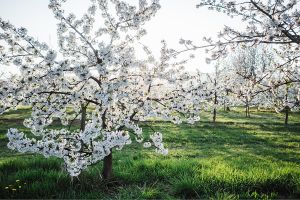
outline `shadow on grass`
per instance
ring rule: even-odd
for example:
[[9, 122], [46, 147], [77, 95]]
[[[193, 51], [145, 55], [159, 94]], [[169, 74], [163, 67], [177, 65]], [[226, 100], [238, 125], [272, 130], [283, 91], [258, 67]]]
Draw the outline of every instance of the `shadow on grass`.
[[[168, 134], [164, 139], [165, 143], [168, 144], [172, 154], [173, 151], [175, 157], [192, 157], [223, 156], [235, 158], [241, 156], [248, 158], [262, 160], [268, 159], [270, 162], [283, 161], [300, 164], [300, 159], [299, 154], [300, 150], [298, 142], [300, 139], [298, 131], [297, 133], [298, 128], [279, 128], [268, 135], [267, 131], [270, 131], [274, 126], [265, 128], [266, 134], [256, 130], [261, 128], [253, 125], [249, 126], [243, 124], [237, 125], [236, 123], [232, 125], [217, 124], [213, 125], [211, 124], [183, 125], [179, 128], [169, 123], [163, 123], [163, 125], [154, 125], [155, 128], [162, 132], [168, 132], [169, 129], [172, 129], [172, 134]], [[287, 140], [286, 135], [290, 135]]]
[[[52, 158], [48, 159], [35, 155], [21, 155], [6, 148], [7, 139], [3, 136], [9, 127], [16, 127], [26, 131], [20, 122], [0, 120], [0, 157], [0, 198], [80, 198], [127, 199], [210, 198], [224, 198], [233, 199], [243, 198], [252, 199], [275, 198], [300, 198], [300, 171], [299, 167], [300, 161], [299, 154], [300, 128], [298, 124], [293, 124], [288, 127], [283, 127], [280, 123], [270, 120], [264, 123], [257, 119], [250, 121], [243, 119], [228, 122], [224, 117], [224, 122], [213, 124], [205, 122], [193, 125], [183, 124], [179, 126], [164, 122], [147, 122], [157, 131], [164, 133], [164, 142], [170, 150], [168, 157], [162, 157], [144, 149], [139, 145], [134, 144], [120, 152], [115, 151], [114, 158], [114, 179], [107, 181], [101, 180], [101, 163], [90, 167], [76, 179], [71, 180], [65, 171], [61, 160]], [[10, 185], [15, 186], [16, 179], [27, 183], [20, 188], [13, 192], [4, 188]], [[152, 132], [148, 126], [142, 126], [147, 138]], [[234, 114], [228, 118], [240, 116]], [[61, 128], [58, 124], [53, 128]]]
[[[116, 162], [114, 167], [115, 177], [108, 181], [102, 180], [100, 175], [101, 167], [99, 164], [91, 167], [80, 175], [78, 179], [71, 179], [63, 170], [61, 161], [57, 159], [44, 159], [40, 157], [34, 157], [21, 160], [14, 160], [1, 165], [0, 170], [0, 195], [4, 198], [89, 198], [120, 199], [139, 198], [143, 199], [190, 198], [207, 198], [212, 197], [217, 194], [222, 196], [227, 195], [234, 197], [245, 198], [254, 198], [255, 194], [260, 199], [264, 195], [268, 197], [274, 195], [281, 198], [294, 197], [299, 197], [298, 183], [299, 179], [299, 173], [277, 169], [262, 169], [258, 167], [242, 171], [231, 166], [226, 162], [218, 160], [174, 159], [143, 159], [134, 161], [126, 160], [120, 163]], [[16, 180], [27, 183], [13, 193], [3, 189], [7, 186], [14, 185]]]

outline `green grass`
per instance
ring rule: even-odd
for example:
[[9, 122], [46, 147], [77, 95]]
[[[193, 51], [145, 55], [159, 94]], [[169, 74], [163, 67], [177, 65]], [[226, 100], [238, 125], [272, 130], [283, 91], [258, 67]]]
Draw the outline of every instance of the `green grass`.
[[[90, 167], [80, 175], [78, 179], [71, 179], [63, 169], [63, 163], [58, 159], [54, 158], [46, 159], [39, 155], [23, 154], [8, 150], [6, 146], [7, 140], [5, 134], [10, 127], [15, 127], [29, 133], [22, 125], [22, 119], [31, 114], [28, 108], [22, 108], [0, 116], [0, 198], [80, 198], [129, 199], [167, 199], [198, 198], [213, 199], [266, 199], [289, 198], [300, 198], [300, 113], [291, 113], [289, 126], [285, 127], [283, 123], [285, 115], [267, 111], [252, 110], [250, 119], [245, 117], [241, 109], [235, 109], [229, 112], [221, 112], [218, 116], [216, 124], [210, 123], [210, 113], [203, 113], [201, 122], [194, 125], [183, 124], [178, 126], [167, 122], [146, 122], [157, 131], [164, 133], [164, 142], [169, 149], [169, 156], [158, 155], [152, 150], [143, 149], [138, 143], [126, 147], [121, 151], [114, 151], [114, 179], [107, 181], [101, 179], [101, 163]], [[149, 134], [151, 129], [147, 126], [143, 126], [144, 131]], [[58, 124], [53, 128], [60, 128]]]

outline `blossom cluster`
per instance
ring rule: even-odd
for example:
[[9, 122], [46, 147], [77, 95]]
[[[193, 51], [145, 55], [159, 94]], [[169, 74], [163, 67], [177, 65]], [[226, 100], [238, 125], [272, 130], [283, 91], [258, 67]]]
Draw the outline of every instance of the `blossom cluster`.
[[[131, 141], [128, 132], [124, 131], [102, 132], [89, 126], [85, 131], [75, 132], [71, 132], [65, 129], [59, 130], [44, 130], [42, 139], [38, 140], [34, 138], [29, 139], [21, 132], [13, 128], [9, 129], [7, 134], [9, 141], [8, 148], [22, 152], [40, 153], [46, 157], [54, 156], [63, 159], [67, 170], [71, 176], [77, 176], [90, 165], [97, 162], [110, 154], [112, 148], [116, 148], [118, 150], [122, 150], [123, 146], [131, 143]], [[94, 137], [102, 138], [96, 141], [91, 136], [90, 138], [91, 133], [94, 133]]]

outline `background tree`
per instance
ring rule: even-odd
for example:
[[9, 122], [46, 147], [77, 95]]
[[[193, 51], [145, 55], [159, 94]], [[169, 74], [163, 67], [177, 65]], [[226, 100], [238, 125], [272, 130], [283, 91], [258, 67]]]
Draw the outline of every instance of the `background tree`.
[[263, 105], [262, 101], [263, 97], [264, 97], [262, 93], [265, 92], [266, 87], [269, 88], [266, 83], [274, 72], [270, 69], [273, 69], [273, 56], [267, 48], [263, 46], [260, 46], [255, 48], [249, 47], [243, 47], [236, 49], [235, 53], [228, 57], [226, 64], [226, 72], [228, 77], [226, 85], [230, 88], [230, 90], [239, 100], [245, 107], [246, 117], [250, 117], [250, 106], [258, 106]]
[[210, 106], [212, 110], [212, 122], [214, 123], [216, 122], [217, 114], [217, 109], [224, 104], [225, 107], [226, 102], [225, 97], [226, 99], [226, 87], [224, 86], [224, 82], [223, 71], [219, 63], [215, 65], [214, 66], [214, 72], [212, 73], [206, 73], [207, 79], [206, 85], [206, 89], [205, 91], [207, 92], [206, 97], [206, 105], [210, 105]]
[[211, 10], [225, 13], [232, 17], [240, 17], [246, 26], [246, 29], [236, 30], [226, 25], [223, 30], [219, 32], [218, 37], [219, 39], [214, 40], [209, 37], [205, 37], [204, 40], [208, 43], [205, 45], [197, 45], [189, 40], [182, 40], [179, 42], [183, 45], [184, 49], [177, 51], [173, 50], [175, 55], [188, 51], [202, 48], [206, 48], [206, 51], [211, 53], [210, 58], [206, 58], [208, 62], [215, 60], [232, 53], [238, 48], [242, 46], [255, 47], [259, 44], [266, 44], [275, 50], [277, 59], [278, 58], [272, 67], [272, 71], [274, 69], [286, 71], [287, 78], [265, 89], [269, 90], [273, 87], [278, 87], [287, 83], [299, 83], [299, 70], [294, 70], [299, 68], [299, 64], [298, 64], [300, 56], [299, 46], [300, 42], [300, 13], [298, 9], [300, 4], [299, 1], [291, 0], [274, 0], [264, 1], [252, 0], [248, 1], [244, 0], [240, 1], [220, 0], [200, 0], [200, 2], [197, 6], [197, 8], [206, 7]]
[[281, 86], [273, 88], [265, 94], [269, 104], [271, 104], [271, 106], [275, 108], [276, 112], [284, 112], [285, 117], [284, 119], [284, 123], [286, 127], [288, 124], [290, 111], [298, 111], [299, 109], [299, 92], [298, 87], [293, 83], [289, 83], [291, 84], [285, 84]]
[[288, 52], [281, 51], [281, 53], [287, 54], [291, 56], [289, 60], [292, 61], [299, 58], [300, 30], [300, 13], [298, 9], [300, 4], [298, 1], [292, 0], [286, 0], [282, 1], [278, 0], [260, 1], [255, 0], [245, 1], [238, 1], [216, 0], [212, 1], [202, 0], [196, 7], [205, 6], [212, 10], [225, 13], [232, 17], [240, 16], [247, 25], [245, 30], [235, 30], [227, 26], [225, 26], [224, 30], [219, 33], [220, 40], [214, 43], [211, 39], [207, 38], [206, 39], [211, 45], [217, 47], [213, 51], [213, 58], [218, 56], [220, 54], [228, 53], [228, 47], [234, 48], [241, 43], [248, 45], [252, 45], [261, 43], [278, 45], [278, 47], [288, 51]]

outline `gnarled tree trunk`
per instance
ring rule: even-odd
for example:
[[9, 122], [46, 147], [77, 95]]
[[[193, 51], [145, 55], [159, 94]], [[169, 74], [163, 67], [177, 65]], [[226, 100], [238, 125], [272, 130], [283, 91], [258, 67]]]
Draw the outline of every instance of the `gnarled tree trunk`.
[[104, 158], [103, 163], [103, 169], [102, 173], [103, 179], [108, 179], [112, 178], [112, 151], [111, 149], [111, 153], [107, 156]]
[[[102, 173], [103, 179], [108, 179], [112, 178], [112, 163], [113, 165], [112, 160], [112, 149], [110, 149], [110, 154], [106, 156], [103, 160], [103, 169]], [[102, 117], [102, 128], [105, 129], [106, 127], [106, 115], [107, 109], [103, 112]]]

